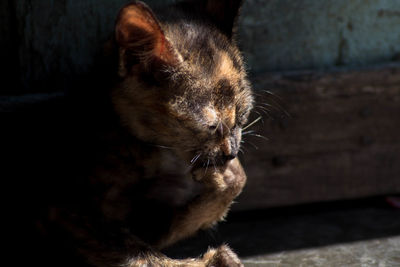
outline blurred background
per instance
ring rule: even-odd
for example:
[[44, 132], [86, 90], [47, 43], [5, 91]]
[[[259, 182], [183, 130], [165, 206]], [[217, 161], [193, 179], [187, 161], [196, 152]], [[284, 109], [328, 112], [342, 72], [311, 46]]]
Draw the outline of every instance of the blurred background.
[[[195, 248], [227, 240], [240, 255], [247, 258], [246, 266], [400, 266], [400, 224], [399, 206], [400, 176], [400, 0], [245, 0], [239, 24], [239, 44], [243, 52], [257, 98], [253, 119], [261, 118], [246, 132], [242, 158], [248, 177], [248, 184], [234, 206], [228, 222], [220, 226], [220, 230], [202, 235], [168, 252], [178, 257], [197, 252]], [[19, 0], [0, 1], [0, 79], [0, 112], [17, 112], [22, 107], [61, 96], [64, 91], [85, 77], [92, 70], [105, 42], [112, 34], [116, 13], [127, 0]], [[146, 0], [151, 7], [167, 5], [175, 1]]]

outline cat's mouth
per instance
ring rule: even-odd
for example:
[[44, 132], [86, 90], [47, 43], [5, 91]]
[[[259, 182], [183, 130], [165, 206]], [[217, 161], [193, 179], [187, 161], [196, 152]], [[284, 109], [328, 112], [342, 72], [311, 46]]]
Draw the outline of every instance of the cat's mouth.
[[200, 156], [195, 156], [190, 162], [192, 172], [198, 169], [205, 168], [206, 168], [207, 164], [209, 164], [210, 160], [202, 157]]
[[203, 157], [199, 156], [196, 158], [195, 156], [190, 163], [192, 167], [191, 170], [194, 171], [198, 169], [206, 169], [220, 167], [226, 165], [226, 163], [232, 158], [220, 157]]

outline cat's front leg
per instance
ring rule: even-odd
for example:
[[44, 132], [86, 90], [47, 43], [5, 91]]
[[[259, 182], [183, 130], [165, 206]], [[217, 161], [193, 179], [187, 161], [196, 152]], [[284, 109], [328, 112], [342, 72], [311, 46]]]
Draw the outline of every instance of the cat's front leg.
[[223, 245], [215, 249], [209, 249], [203, 256], [199, 258], [187, 259], [178, 260], [169, 258], [159, 253], [142, 253], [141, 256], [134, 257], [129, 259], [125, 264], [121, 264], [120, 266], [127, 267], [142, 267], [146, 266], [159, 267], [243, 267], [243, 265], [240, 261], [236, 254], [227, 246]]
[[210, 249], [203, 257], [203, 261], [205, 262], [205, 266], [208, 267], [243, 267], [243, 265], [238, 257], [228, 246], [224, 245], [222, 246], [221, 246], [216, 249]]
[[208, 228], [224, 218], [234, 198], [241, 192], [246, 180], [246, 176], [242, 167], [238, 159], [233, 159], [223, 166], [218, 166], [214, 168], [202, 169], [200, 168], [193, 173], [193, 178], [204, 185], [204, 191], [199, 196], [177, 211], [172, 223], [169, 233], [156, 245], [159, 249], [170, 245], [180, 240], [193, 234], [199, 230]]

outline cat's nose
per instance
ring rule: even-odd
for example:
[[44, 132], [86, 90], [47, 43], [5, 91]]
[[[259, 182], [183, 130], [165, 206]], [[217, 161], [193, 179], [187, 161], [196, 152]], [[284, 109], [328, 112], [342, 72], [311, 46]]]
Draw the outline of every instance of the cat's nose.
[[233, 159], [237, 156], [238, 152], [238, 146], [237, 146], [235, 138], [231, 137], [229, 137], [225, 139], [221, 147], [222, 157], [223, 161], [225, 162]]
[[227, 161], [231, 160], [235, 158], [236, 158], [237, 154], [231, 154], [227, 155], [224, 155], [224, 159]]

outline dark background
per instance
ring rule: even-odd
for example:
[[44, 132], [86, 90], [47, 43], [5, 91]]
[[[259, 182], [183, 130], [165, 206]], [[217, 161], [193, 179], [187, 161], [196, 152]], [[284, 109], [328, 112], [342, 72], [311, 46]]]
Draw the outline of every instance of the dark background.
[[[400, 78], [399, 74], [400, 32], [400, 1], [334, 0], [264, 0], [246, 0], [239, 23], [239, 43], [243, 51], [257, 98], [254, 119], [261, 115], [263, 119], [249, 130], [254, 131], [245, 137], [243, 162], [249, 177], [248, 186], [234, 209], [240, 210], [391, 194], [400, 192], [400, 139]], [[1, 71], [0, 110], [4, 112], [14, 112], [27, 105], [62, 96], [64, 91], [74, 87], [92, 71], [106, 41], [112, 34], [116, 14], [126, 0], [74, 0], [10, 1], [0, 2]], [[166, 5], [174, 1], [145, 1], [151, 6]]]
[[[400, 56], [400, 0], [245, 0], [239, 27], [239, 44], [242, 49], [257, 98], [257, 104], [252, 118], [264, 117], [249, 130], [254, 131], [245, 136], [244, 155], [240, 156], [248, 175], [248, 185], [233, 207], [234, 213], [221, 228], [221, 237], [208, 234], [201, 250], [214, 239], [216, 243], [227, 240], [245, 256], [266, 252], [272, 252], [389, 236], [400, 234], [398, 214], [385, 205], [384, 196], [400, 194]], [[116, 13], [127, 0], [24, 0], [18, 1], [6, 0], [0, 2], [0, 111], [2, 115], [21, 112], [26, 106], [37, 105], [52, 99], [63, 97], [63, 92], [78, 83], [92, 70], [105, 42], [112, 33]], [[149, 6], [161, 6], [175, 1], [147, 0]], [[182, 252], [182, 246], [170, 252], [174, 256]], [[250, 220], [253, 224], [241, 224], [244, 218]], [[184, 244], [192, 254], [191, 245]]]

